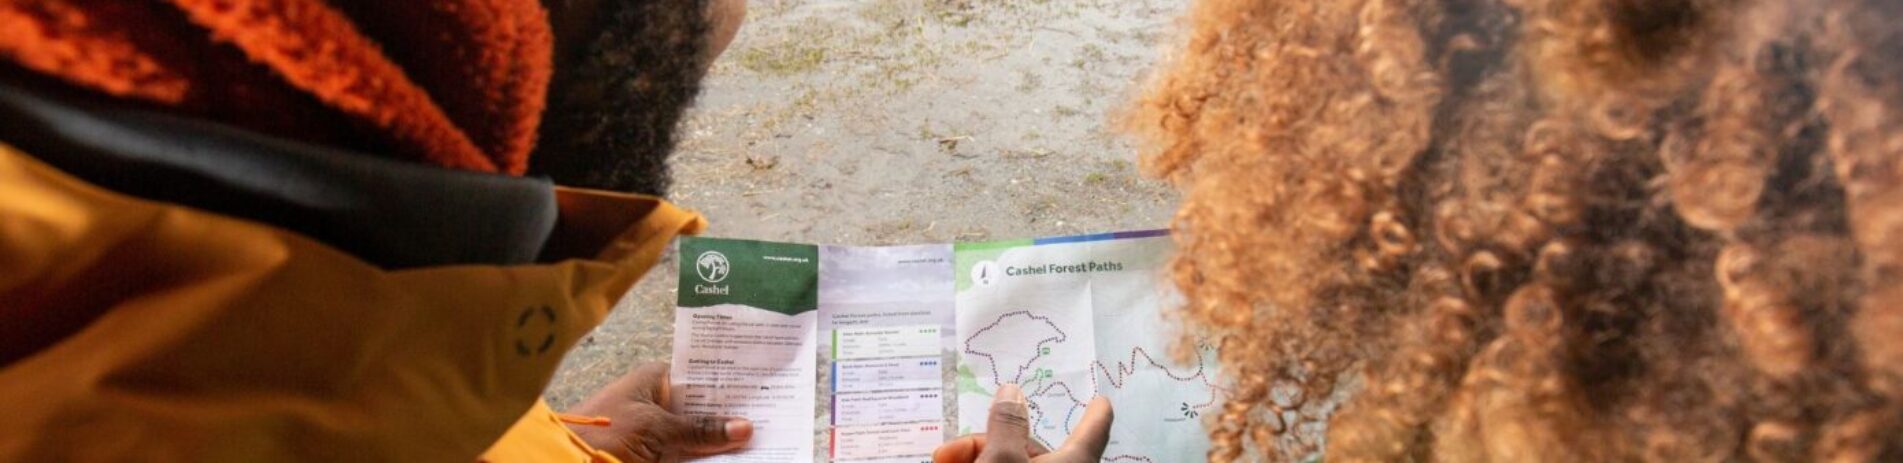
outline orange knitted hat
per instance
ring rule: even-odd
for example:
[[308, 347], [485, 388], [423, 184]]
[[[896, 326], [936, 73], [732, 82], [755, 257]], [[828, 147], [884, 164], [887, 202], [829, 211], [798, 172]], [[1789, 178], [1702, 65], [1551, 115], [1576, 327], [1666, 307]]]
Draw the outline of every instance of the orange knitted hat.
[[546, 13], [536, 0], [161, 0], [0, 0], [0, 54], [19, 66], [101, 92], [274, 134], [321, 143], [363, 143], [349, 138], [375, 133], [374, 143], [401, 156], [453, 168], [520, 175], [526, 170], [551, 74], [552, 37]]

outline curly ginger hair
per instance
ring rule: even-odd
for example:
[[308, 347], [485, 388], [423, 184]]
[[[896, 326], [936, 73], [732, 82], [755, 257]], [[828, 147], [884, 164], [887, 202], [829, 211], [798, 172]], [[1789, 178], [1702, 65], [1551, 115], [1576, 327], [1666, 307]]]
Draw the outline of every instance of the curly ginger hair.
[[1142, 142], [1145, 172], [1175, 184], [1185, 195], [1173, 227], [1180, 251], [1171, 272], [1188, 301], [1183, 312], [1195, 332], [1220, 339], [1231, 390], [1210, 426], [1213, 461], [1301, 459], [1321, 450], [1329, 461], [1902, 461], [1903, 452], [1903, 181], [1903, 49], [1903, 2], [1735, 0], [1200, 0], [1189, 10], [1184, 47], [1155, 75], [1127, 121]]

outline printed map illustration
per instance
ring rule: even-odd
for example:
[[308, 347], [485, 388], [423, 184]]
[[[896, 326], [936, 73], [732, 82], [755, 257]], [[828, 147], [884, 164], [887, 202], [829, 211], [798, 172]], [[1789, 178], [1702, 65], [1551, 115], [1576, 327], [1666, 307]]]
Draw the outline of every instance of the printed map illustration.
[[956, 307], [958, 366], [955, 380], [960, 412], [960, 432], [983, 432], [993, 392], [1002, 384], [1019, 383], [1030, 403], [1034, 438], [1052, 448], [1062, 444], [1094, 395], [1109, 397], [1117, 413], [1105, 461], [1142, 462], [1196, 461], [1203, 459], [1208, 445], [1201, 418], [1223, 397], [1212, 347], [1193, 345], [1191, 358], [1178, 364], [1169, 354], [1180, 341], [1178, 326], [1163, 319], [1163, 309], [1179, 300], [1161, 273], [1169, 248], [1168, 238], [1157, 231], [958, 246], [955, 257], [960, 271]]

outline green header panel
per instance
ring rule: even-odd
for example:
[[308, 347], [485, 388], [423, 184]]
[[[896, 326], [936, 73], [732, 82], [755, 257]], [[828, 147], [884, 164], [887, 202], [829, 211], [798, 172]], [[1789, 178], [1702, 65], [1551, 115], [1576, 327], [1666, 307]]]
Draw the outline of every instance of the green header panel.
[[683, 237], [679, 245], [679, 289], [678, 306], [682, 308], [707, 307], [724, 304], [736, 304], [792, 315], [817, 309], [818, 246], [813, 245], [711, 238]]

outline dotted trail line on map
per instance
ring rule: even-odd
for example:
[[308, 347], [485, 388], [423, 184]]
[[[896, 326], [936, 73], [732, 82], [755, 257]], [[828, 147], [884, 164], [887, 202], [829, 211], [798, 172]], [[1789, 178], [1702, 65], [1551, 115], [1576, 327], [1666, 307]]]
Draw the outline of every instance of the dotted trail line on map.
[[[1186, 404], [1187, 408], [1199, 409], [1213, 405], [1223, 390], [1208, 373], [1206, 363], [1199, 352], [1197, 366], [1192, 373], [1178, 373], [1154, 358], [1141, 346], [1132, 348], [1128, 362], [1118, 362], [1114, 368], [1094, 358], [1088, 370], [1092, 397], [1101, 394], [1103, 389], [1097, 378], [1100, 371], [1107, 380], [1103, 382], [1116, 389], [1122, 389], [1141, 366], [1138, 359], [1161, 371], [1169, 378], [1179, 382], [1199, 384], [1211, 390], [1210, 399], [1200, 404]], [[984, 327], [977, 330], [963, 341], [963, 350], [965, 354], [986, 359], [989, 367], [994, 388], [1007, 383], [1000, 371], [994, 354], [974, 349], [971, 342], [1015, 316], [1046, 324], [1056, 334], [1038, 341], [1033, 347], [1033, 355], [1010, 376], [1010, 383], [1023, 384], [1023, 374], [1046, 355], [1045, 344], [1066, 342], [1069, 338], [1067, 332], [1050, 318], [1034, 314], [1027, 310], [1004, 313]], [[1052, 380], [1032, 389], [1030, 396], [1042, 396], [1061, 389], [1063, 397], [1071, 403], [1065, 413], [1063, 424], [1067, 426], [1075, 417], [1075, 413], [1088, 405], [1067, 382]], [[1105, 461], [1132, 461], [1151, 462], [1148, 457], [1136, 455], [1117, 455]], [[1034, 423], [1042, 423], [1046, 413], [1034, 402], [1030, 404]], [[1034, 425], [1032, 435], [1048, 446], [1052, 443], [1038, 432]]]

